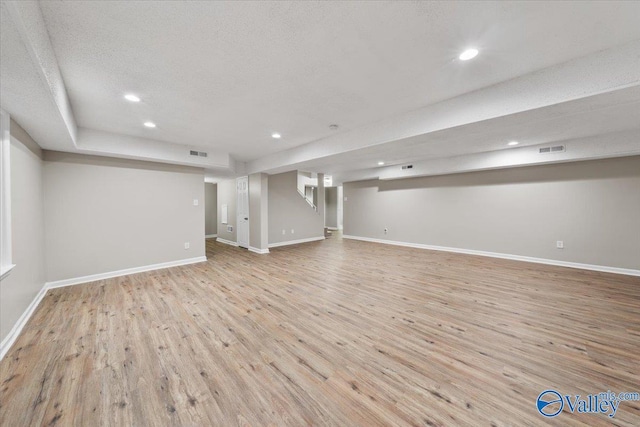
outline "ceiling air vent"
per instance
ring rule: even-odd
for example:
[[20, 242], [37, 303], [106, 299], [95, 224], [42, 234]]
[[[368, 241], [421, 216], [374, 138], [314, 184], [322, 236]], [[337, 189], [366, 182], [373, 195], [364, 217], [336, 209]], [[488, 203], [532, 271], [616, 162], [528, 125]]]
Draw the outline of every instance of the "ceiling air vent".
[[563, 145], [559, 145], [557, 146], [545, 147], [539, 148], [539, 153], [544, 154], [552, 153], [565, 152], [565, 146]]
[[404, 165], [403, 167], [402, 165], [402, 170], [411, 169], [413, 168], [413, 165]]
[[190, 155], [192, 156], [203, 157], [207, 157], [207, 153], [205, 152], [201, 152], [193, 150], [190, 150]]

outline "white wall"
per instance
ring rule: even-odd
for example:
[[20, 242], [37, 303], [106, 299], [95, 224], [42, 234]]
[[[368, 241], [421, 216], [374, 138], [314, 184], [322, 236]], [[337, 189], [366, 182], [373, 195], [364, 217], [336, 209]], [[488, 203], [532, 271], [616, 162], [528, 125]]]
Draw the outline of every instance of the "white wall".
[[217, 234], [217, 184], [213, 183], [205, 183], [205, 234], [208, 235], [213, 235]]
[[[296, 170], [282, 174], [270, 175], [268, 179], [268, 212], [269, 234], [269, 244], [275, 244], [295, 240], [324, 237], [324, 215], [320, 213], [324, 211], [323, 197], [318, 196], [320, 200], [318, 205], [319, 213], [314, 210], [297, 191], [298, 174]], [[322, 184], [318, 178], [319, 189], [324, 194]], [[294, 233], [290, 233], [293, 228]], [[285, 229], [285, 234], [281, 233]]]
[[[631, 157], [431, 177], [384, 181], [371, 180], [344, 184], [344, 234], [378, 239], [484, 251], [628, 269], [640, 269], [640, 156]], [[564, 241], [565, 249], [556, 249], [557, 240]], [[390, 231], [385, 236], [384, 227]]]
[[[67, 279], [160, 263], [205, 256], [204, 233], [204, 171], [198, 168], [57, 152], [45, 152], [44, 172], [46, 249], [46, 269], [48, 281]], [[184, 242], [190, 242], [190, 249], [184, 250]], [[198, 206], [193, 205], [194, 198], [199, 200]]]
[[18, 124], [12, 121], [10, 129], [11, 137], [10, 161], [11, 165], [12, 250], [12, 262], [17, 265], [0, 283], [0, 340], [4, 339], [45, 284], [44, 223], [43, 205], [42, 150]]

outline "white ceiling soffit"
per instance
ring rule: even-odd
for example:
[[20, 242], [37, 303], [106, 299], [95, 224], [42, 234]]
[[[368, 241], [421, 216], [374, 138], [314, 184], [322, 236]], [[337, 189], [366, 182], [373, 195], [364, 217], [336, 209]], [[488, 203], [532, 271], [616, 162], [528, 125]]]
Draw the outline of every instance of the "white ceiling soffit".
[[[0, 84], [2, 96], [2, 107], [45, 149], [124, 158], [154, 161], [206, 168], [219, 174], [227, 175], [239, 172], [243, 169], [228, 153], [214, 148], [194, 145], [185, 145], [93, 130], [77, 126], [67, 93], [40, 9], [38, 1], [3, 1], [1, 5], [1, 47], [2, 55]], [[190, 149], [206, 152], [208, 157], [198, 157], [189, 155]]]
[[70, 150], [74, 149], [77, 128], [45, 26], [37, 2], [16, 2], [2, 1], [0, 5], [0, 84], [2, 108], [27, 130], [34, 139], [44, 148], [53, 148]]
[[[636, 88], [640, 83], [640, 2], [549, 2], [257, 2], [186, 2], [2, 1], [2, 105], [44, 148], [193, 165], [208, 169], [211, 179], [246, 172], [275, 172], [302, 168], [320, 172], [368, 167], [374, 155], [398, 161], [478, 154], [498, 150], [492, 138], [523, 139], [523, 146], [562, 139], [577, 139], [629, 130], [638, 109]], [[477, 59], [463, 63], [456, 59], [461, 50], [471, 45], [481, 50]], [[131, 90], [143, 99], [139, 104], [128, 104], [122, 96]], [[189, 148], [211, 153], [206, 159], [188, 157]], [[140, 124], [150, 119], [159, 127], [147, 130]], [[276, 141], [269, 136], [276, 131], [284, 136]], [[331, 123], [341, 124], [337, 132], [328, 129]], [[72, 112], [61, 94], [68, 94]]]
[[[631, 90], [631, 98], [637, 100], [637, 87], [640, 83], [640, 40], [621, 47], [574, 60], [428, 106], [421, 109], [387, 119], [372, 125], [346, 132], [247, 163], [248, 172], [279, 172], [283, 168], [306, 162], [319, 162], [323, 158], [388, 143], [389, 153], [394, 151], [396, 141], [419, 136], [484, 121], [488, 121], [514, 114], [534, 110], [613, 91]], [[638, 116], [637, 109], [629, 112]], [[518, 134], [509, 138], [518, 140]]]
[[[294, 165], [301, 170], [321, 170], [330, 173], [376, 168], [378, 161], [384, 161], [386, 165], [404, 164], [421, 160], [513, 149], [506, 144], [514, 139], [519, 142], [519, 147], [564, 141], [598, 135], [602, 135], [603, 146], [607, 143], [605, 135], [626, 130], [640, 130], [640, 86], [632, 87], [550, 106], [448, 128], [399, 140], [323, 157], [317, 157]], [[636, 152], [640, 155], [640, 139], [638, 139]]]

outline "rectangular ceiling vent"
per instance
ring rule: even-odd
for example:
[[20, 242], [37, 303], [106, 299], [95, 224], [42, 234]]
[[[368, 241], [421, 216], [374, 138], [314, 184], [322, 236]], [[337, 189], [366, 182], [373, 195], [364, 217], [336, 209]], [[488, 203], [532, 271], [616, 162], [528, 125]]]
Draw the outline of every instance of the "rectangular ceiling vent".
[[565, 152], [565, 146], [563, 145], [559, 145], [557, 146], [545, 147], [539, 148], [539, 153], [542, 154]]
[[207, 157], [207, 153], [205, 152], [201, 152], [193, 150], [190, 150], [190, 155], [192, 156], [203, 157]]
[[413, 168], [413, 165], [404, 165], [403, 167], [402, 165], [402, 170], [411, 169]]

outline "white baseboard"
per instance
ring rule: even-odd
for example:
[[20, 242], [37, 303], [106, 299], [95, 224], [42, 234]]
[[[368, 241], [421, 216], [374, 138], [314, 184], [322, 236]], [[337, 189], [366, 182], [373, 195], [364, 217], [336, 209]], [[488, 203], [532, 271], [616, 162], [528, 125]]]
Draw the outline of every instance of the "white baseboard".
[[252, 247], [249, 247], [248, 250], [255, 253], [260, 254], [267, 254], [270, 252], [269, 249], [260, 249]]
[[415, 248], [440, 251], [482, 256], [535, 263], [573, 268], [634, 276], [640, 276], [640, 270], [613, 267], [572, 262], [547, 259], [516, 255], [475, 250], [455, 248], [413, 243], [395, 241], [365, 237], [347, 235], [343, 235], [343, 238], [363, 241]]
[[336, 227], [325, 227], [329, 230], [334, 231], [338, 231], [338, 228]]
[[217, 238], [217, 234], [208, 234], [210, 235], [205, 235], [205, 238]]
[[320, 237], [316, 237], [303, 239], [287, 241], [283, 242], [273, 243], [268, 245], [269, 248], [273, 248], [278, 247], [292, 245], [316, 241], [325, 240], [324, 236]]
[[237, 242], [235, 242], [218, 237], [216, 239], [217, 243], [218, 242], [226, 244], [237, 247], [238, 246]]
[[9, 333], [2, 341], [0, 344], [0, 361], [2, 360], [15, 341], [26, 324], [35, 311], [41, 301], [44, 297], [48, 289], [46, 283], [37, 294], [18, 320]]
[[116, 277], [160, 269], [203, 262], [207, 260], [206, 256], [198, 257], [161, 263], [138, 267], [91, 275], [74, 278], [55, 281], [46, 283], [45, 286], [49, 289], [80, 284]]

